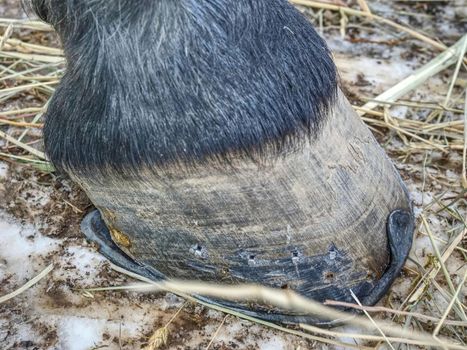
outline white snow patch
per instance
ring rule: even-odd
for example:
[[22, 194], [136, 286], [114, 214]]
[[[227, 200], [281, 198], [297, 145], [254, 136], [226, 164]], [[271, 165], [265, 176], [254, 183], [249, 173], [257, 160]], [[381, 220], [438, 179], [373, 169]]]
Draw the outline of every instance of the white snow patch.
[[284, 342], [283, 338], [282, 338], [278, 336], [275, 336], [270, 339], [262, 342], [259, 346], [260, 350], [279, 350], [286, 349], [286, 345]]
[[76, 317], [69, 317], [62, 319], [58, 327], [58, 333], [60, 341], [59, 348], [71, 350], [87, 350], [94, 347], [101, 342], [106, 324], [106, 320], [99, 320]]
[[8, 327], [8, 321], [5, 319], [0, 319], [0, 339], [5, 339], [8, 333], [7, 331]]
[[37, 207], [43, 207], [47, 204], [48, 204], [50, 200], [50, 196], [52, 192], [52, 189], [49, 189], [49, 191], [45, 192], [42, 190], [34, 189], [30, 189], [22, 195], [22, 196], [24, 200], [29, 202], [32, 206]]
[[16, 333], [15, 335], [17, 339], [19, 339], [24, 342], [31, 341], [33, 342], [38, 335], [36, 331], [33, 329], [32, 325], [29, 324], [25, 322], [24, 323], [18, 324], [15, 329]]
[[171, 293], [168, 293], [161, 299], [159, 307], [162, 311], [166, 311], [171, 309], [175, 307], [179, 308], [184, 302], [185, 301], [176, 295]]
[[423, 265], [427, 262], [428, 256], [428, 254], [434, 255], [433, 247], [430, 240], [428, 236], [422, 236], [420, 237], [419, 237], [415, 240], [414, 245], [411, 252], [411, 257], [419, 263]]
[[6, 178], [8, 171], [8, 165], [6, 163], [2, 162], [0, 162], [0, 179], [2, 179]]
[[359, 56], [354, 58], [343, 55], [336, 55], [336, 64], [343, 80], [353, 82], [358, 81], [358, 75], [362, 73], [365, 80], [372, 84], [368, 86], [372, 93], [380, 93], [384, 91], [388, 88], [394, 85], [411, 74], [415, 69], [409, 64], [405, 62], [395, 62], [392, 60], [385, 60]]
[[400, 118], [401, 119], [405, 119], [409, 109], [407, 106], [395, 106], [391, 108], [390, 109], [390, 113], [392, 117]]
[[454, 181], [458, 179], [459, 179], [459, 174], [453, 171], [448, 169], [447, 171], [446, 169], [446, 175], [449, 180], [453, 180]]
[[95, 269], [98, 265], [106, 260], [103, 255], [102, 255], [96, 251], [92, 251], [85, 247], [81, 246], [71, 246], [66, 249], [66, 255], [70, 257], [68, 262], [73, 265], [82, 275], [87, 275], [87, 278], [91, 278], [90, 276], [95, 274], [99, 271]]
[[43, 257], [57, 248], [59, 241], [48, 238], [43, 236], [30, 225], [22, 225], [5, 213], [0, 210], [0, 263], [4, 265], [0, 271], [0, 278], [4, 278], [6, 274], [12, 274], [16, 275], [16, 279], [20, 281], [31, 277], [37, 270], [38, 265], [37, 258]]
[[206, 317], [212, 319], [222, 319], [222, 318], [224, 314], [219, 311], [212, 309], [208, 309], [206, 312]]
[[416, 206], [423, 206], [428, 204], [432, 202], [433, 200], [433, 196], [431, 193], [425, 192], [421, 192], [417, 189], [413, 190], [409, 189], [410, 193], [410, 196]]

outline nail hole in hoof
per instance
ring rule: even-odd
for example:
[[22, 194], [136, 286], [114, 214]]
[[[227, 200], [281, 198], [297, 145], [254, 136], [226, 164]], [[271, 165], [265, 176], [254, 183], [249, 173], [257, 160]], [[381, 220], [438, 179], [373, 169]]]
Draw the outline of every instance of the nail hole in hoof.
[[332, 244], [329, 248], [329, 258], [330, 260], [334, 260], [337, 256], [338, 252], [337, 248]]
[[297, 251], [293, 251], [292, 254], [292, 262], [295, 264], [299, 262], [300, 258], [300, 253]]
[[252, 254], [248, 256], [248, 265], [250, 265], [251, 266], [256, 264], [256, 256]]
[[197, 244], [195, 245], [194, 245], [190, 248], [190, 252], [195, 255], [202, 258], [207, 258], [207, 249], [200, 245], [201, 244]]
[[335, 273], [330, 271], [324, 273], [324, 277], [326, 282], [331, 282], [333, 281], [335, 277]]

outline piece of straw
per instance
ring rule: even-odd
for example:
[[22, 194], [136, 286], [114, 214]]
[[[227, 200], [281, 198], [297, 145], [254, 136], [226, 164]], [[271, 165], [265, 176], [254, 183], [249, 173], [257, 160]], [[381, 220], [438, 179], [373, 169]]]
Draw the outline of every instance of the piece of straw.
[[19, 295], [27, 290], [33, 286], [50, 273], [53, 269], [53, 264], [51, 264], [48, 266], [41, 272], [35, 277], [22, 286], [13, 292], [6, 295], [2, 297], [0, 297], [0, 304], [5, 302]]

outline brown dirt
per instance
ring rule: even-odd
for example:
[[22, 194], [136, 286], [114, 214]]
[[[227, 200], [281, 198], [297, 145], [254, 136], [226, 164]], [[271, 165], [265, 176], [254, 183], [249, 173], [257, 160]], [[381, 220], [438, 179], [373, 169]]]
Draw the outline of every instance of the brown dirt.
[[45, 236], [60, 238], [76, 238], [79, 234], [79, 224], [84, 214], [92, 208], [92, 204], [81, 189], [66, 178], [58, 178], [51, 174], [38, 172], [34, 167], [10, 164], [8, 177], [4, 180], [0, 189], [0, 207], [13, 216], [28, 223], [36, 225]]

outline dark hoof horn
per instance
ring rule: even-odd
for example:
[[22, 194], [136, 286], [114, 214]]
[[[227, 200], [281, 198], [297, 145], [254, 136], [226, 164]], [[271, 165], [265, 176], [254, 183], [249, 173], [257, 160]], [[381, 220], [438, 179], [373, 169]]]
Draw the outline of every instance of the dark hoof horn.
[[[391, 261], [383, 275], [365, 294], [361, 295], [362, 291], [357, 296], [364, 305], [374, 305], [386, 293], [401, 270], [408, 256], [412, 242], [412, 234], [414, 227], [413, 215], [405, 210], [395, 210], [389, 216], [387, 224], [387, 230]], [[81, 230], [90, 241], [98, 244], [100, 252], [114, 264], [129, 271], [154, 281], [159, 281], [165, 279], [164, 275], [150, 266], [141, 265], [122, 251], [114, 242], [110, 233], [101, 217], [100, 213], [96, 210], [86, 215], [81, 224]], [[200, 296], [194, 296], [199, 300], [229, 308], [229, 309], [272, 322], [289, 323], [302, 323], [313, 324], [328, 327], [340, 324], [340, 320], [330, 321], [307, 315], [294, 315], [266, 310], [253, 310], [233, 302], [212, 299]]]

